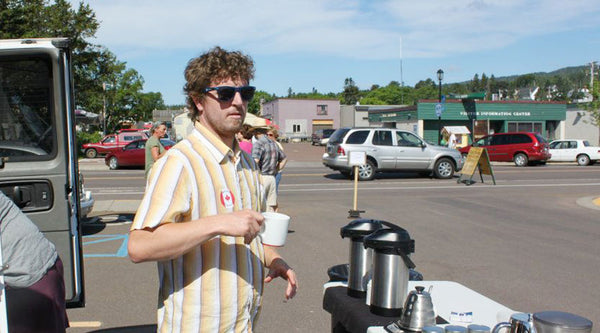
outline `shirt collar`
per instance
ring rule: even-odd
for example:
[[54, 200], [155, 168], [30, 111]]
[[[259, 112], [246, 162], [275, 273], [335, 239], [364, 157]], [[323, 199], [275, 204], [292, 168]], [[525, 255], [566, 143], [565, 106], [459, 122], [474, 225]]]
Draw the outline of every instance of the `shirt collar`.
[[230, 148], [217, 136], [200, 123], [197, 120], [194, 124], [195, 129], [210, 145], [208, 150], [215, 158], [221, 164], [226, 162], [228, 156], [229, 160], [235, 161], [239, 160], [239, 156], [241, 152], [238, 142], [234, 138], [234, 144], [233, 149]]

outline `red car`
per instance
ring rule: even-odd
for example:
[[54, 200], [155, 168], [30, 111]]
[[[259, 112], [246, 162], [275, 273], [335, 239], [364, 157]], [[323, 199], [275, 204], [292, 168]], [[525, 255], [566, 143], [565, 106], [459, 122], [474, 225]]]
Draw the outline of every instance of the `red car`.
[[95, 158], [95, 157], [117, 151], [129, 143], [135, 140], [148, 138], [148, 134], [138, 129], [124, 129], [115, 134], [111, 134], [104, 137], [100, 142], [83, 144], [82, 150], [88, 158]]
[[[145, 144], [147, 140], [143, 139], [144, 140], [137, 140], [130, 143], [121, 149], [108, 153], [105, 157], [105, 163], [112, 170], [114, 170], [123, 167], [145, 167]], [[168, 151], [176, 142], [166, 139], [160, 139], [161, 142]]]
[[464, 147], [458, 150], [466, 157], [471, 147], [481, 147], [486, 148], [491, 162], [492, 161], [509, 162], [513, 161], [515, 165], [520, 167], [534, 164], [544, 164], [549, 160], [551, 156], [548, 143], [540, 134], [531, 132], [511, 132], [507, 133], [498, 133], [482, 137], [469, 146]]

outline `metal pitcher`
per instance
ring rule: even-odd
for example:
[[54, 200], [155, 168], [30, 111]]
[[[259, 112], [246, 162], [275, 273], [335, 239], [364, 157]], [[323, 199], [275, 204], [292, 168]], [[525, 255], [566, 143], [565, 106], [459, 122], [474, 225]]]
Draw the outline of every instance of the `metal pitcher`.
[[509, 328], [508, 332], [513, 333], [536, 333], [533, 324], [533, 316], [528, 313], [515, 313], [510, 318], [509, 322], [501, 322], [494, 326], [492, 333], [499, 333], [502, 328]]

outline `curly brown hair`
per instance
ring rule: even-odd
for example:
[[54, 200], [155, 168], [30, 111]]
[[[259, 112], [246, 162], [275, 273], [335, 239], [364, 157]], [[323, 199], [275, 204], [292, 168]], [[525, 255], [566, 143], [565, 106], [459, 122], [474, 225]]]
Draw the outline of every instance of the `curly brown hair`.
[[227, 79], [240, 80], [248, 82], [254, 78], [255, 69], [253, 61], [251, 57], [238, 51], [233, 51], [229, 52], [217, 46], [207, 52], [189, 61], [185, 70], [185, 75], [186, 83], [184, 86], [184, 91], [187, 96], [187, 103], [191, 111], [191, 117], [194, 122], [200, 113], [195, 104], [194, 99], [198, 100], [204, 97], [204, 89], [210, 86], [211, 83]]

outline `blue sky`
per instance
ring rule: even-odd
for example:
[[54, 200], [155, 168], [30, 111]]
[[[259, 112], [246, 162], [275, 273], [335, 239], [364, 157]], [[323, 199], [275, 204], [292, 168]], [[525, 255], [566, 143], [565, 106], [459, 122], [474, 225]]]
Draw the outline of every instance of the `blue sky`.
[[414, 86], [418, 81], [430, 78], [437, 81], [436, 72], [441, 68], [445, 71], [444, 83], [463, 82], [483, 73], [497, 77], [534, 72], [548, 72], [564, 67], [584, 65], [600, 59], [600, 0], [425, 0], [417, 1], [395, 0], [269, 0], [205, 0], [199, 1], [177, 0], [83, 0], [95, 11], [100, 27], [93, 42], [107, 47], [131, 68], [136, 69], [145, 79], [145, 91], [161, 92], [166, 104], [183, 104], [185, 100], [182, 92], [184, 68], [190, 59], [217, 45], [229, 50], [240, 50], [252, 56], [256, 65], [256, 77], [252, 83], [260, 89], [283, 97], [291, 86], [293, 92], [310, 92], [313, 88], [323, 93], [343, 91], [344, 78], [352, 77], [360, 89], [369, 89], [374, 83], [383, 86], [392, 81], [403, 81], [405, 85]]

